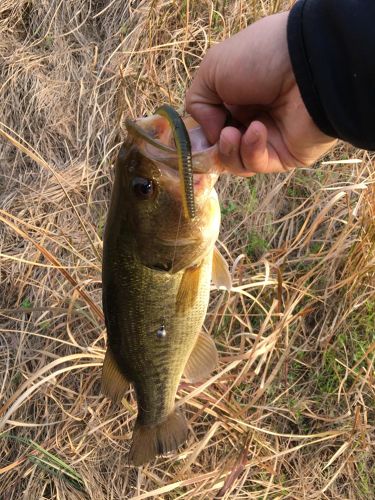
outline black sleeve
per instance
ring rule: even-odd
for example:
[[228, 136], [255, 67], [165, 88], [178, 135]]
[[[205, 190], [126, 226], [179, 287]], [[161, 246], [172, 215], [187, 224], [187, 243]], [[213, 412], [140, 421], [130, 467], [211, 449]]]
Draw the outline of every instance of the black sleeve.
[[360, 148], [375, 150], [375, 0], [300, 0], [291, 10], [288, 21], [288, 41], [289, 51], [296, 80], [306, 107], [314, 121], [321, 130], [330, 136], [340, 138]]

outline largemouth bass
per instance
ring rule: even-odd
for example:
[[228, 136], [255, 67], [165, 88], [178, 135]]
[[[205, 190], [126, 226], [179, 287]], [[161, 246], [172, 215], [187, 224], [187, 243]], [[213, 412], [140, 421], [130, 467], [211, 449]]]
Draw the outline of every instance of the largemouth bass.
[[118, 403], [132, 382], [136, 393], [138, 412], [129, 459], [135, 465], [140, 465], [155, 457], [177, 449], [187, 438], [187, 425], [184, 415], [175, 406], [175, 396], [182, 375], [192, 382], [207, 378], [217, 363], [217, 351], [211, 338], [201, 330], [208, 306], [211, 277], [218, 286], [230, 287], [230, 277], [225, 260], [215, 248], [220, 222], [220, 208], [214, 186], [221, 171], [215, 147], [209, 147], [200, 128], [189, 116], [184, 120], [189, 133], [192, 150], [194, 213], [186, 214], [187, 202], [178, 167], [181, 157], [178, 139], [174, 145], [171, 121], [159, 114], [128, 123], [128, 139], [119, 152], [111, 201], [104, 237], [103, 278], [103, 303], [108, 339], [108, 347], [103, 365], [102, 386], [104, 393]]

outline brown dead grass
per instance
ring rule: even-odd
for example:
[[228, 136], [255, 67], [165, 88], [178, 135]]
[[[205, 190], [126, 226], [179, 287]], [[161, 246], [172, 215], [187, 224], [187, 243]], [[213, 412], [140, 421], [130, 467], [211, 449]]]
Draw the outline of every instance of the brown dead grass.
[[[148, 114], [164, 101], [183, 107], [184, 92], [208, 45], [227, 37], [262, 16], [289, 6], [282, 1], [106, 1], [2, 0], [0, 7], [0, 201], [0, 247], [1, 299], [0, 308], [0, 498], [11, 499], [219, 498], [368, 499], [374, 494], [374, 448], [375, 200], [374, 155], [341, 145], [322, 163], [290, 174], [244, 179], [222, 177], [219, 188], [223, 212], [221, 239], [233, 270], [234, 288], [231, 293], [213, 292], [205, 327], [214, 336], [221, 355], [220, 369], [204, 384], [194, 386], [182, 383], [178, 396], [190, 423], [190, 440], [182, 451], [138, 469], [127, 466], [127, 454], [137, 406], [131, 393], [123, 407], [115, 407], [99, 393], [100, 372], [106, 344], [101, 305], [101, 240], [113, 175], [113, 162], [123, 137], [123, 117]], [[342, 159], [357, 159], [357, 163], [336, 164]]]

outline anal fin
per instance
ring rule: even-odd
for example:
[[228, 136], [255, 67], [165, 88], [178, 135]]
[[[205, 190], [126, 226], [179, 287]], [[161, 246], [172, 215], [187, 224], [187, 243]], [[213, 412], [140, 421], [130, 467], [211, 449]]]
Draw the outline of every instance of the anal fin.
[[214, 341], [209, 335], [204, 332], [201, 332], [198, 337], [197, 341], [191, 353], [184, 370], [184, 375], [190, 382], [194, 383], [209, 377], [211, 373], [216, 367], [218, 363], [218, 355]]
[[232, 286], [232, 282], [230, 273], [228, 265], [226, 261], [219, 251], [215, 245], [213, 255], [212, 276], [212, 280], [215, 285], [219, 288], [224, 286], [227, 290], [231, 290]]
[[102, 392], [114, 402], [119, 403], [129, 388], [129, 383], [125, 376], [121, 372], [118, 367], [117, 363], [114, 358], [112, 354], [110, 349], [108, 348], [105, 355], [102, 372], [102, 378], [101, 382]]

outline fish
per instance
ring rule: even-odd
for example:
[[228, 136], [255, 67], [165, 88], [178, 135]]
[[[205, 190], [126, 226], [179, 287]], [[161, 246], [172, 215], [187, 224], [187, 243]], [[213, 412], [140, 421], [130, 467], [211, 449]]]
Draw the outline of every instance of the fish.
[[[182, 409], [175, 405], [176, 393], [182, 376], [192, 383], [207, 379], [218, 364], [218, 356], [214, 341], [202, 328], [208, 306], [211, 280], [219, 287], [231, 288], [231, 279], [227, 263], [216, 247], [220, 224], [220, 208], [215, 186], [222, 169], [216, 146], [210, 146], [198, 124], [189, 116], [182, 118], [179, 128], [176, 114], [165, 107], [152, 116], [126, 122], [128, 137], [120, 149], [115, 166], [115, 176], [103, 240], [102, 294], [107, 337], [107, 347], [102, 372], [102, 392], [116, 403], [120, 403], [131, 384], [135, 391], [138, 409], [129, 456], [129, 463], [135, 466], [143, 465], [156, 457], [176, 450], [188, 439], [188, 425]], [[191, 146], [191, 161], [188, 160], [188, 146]]]

